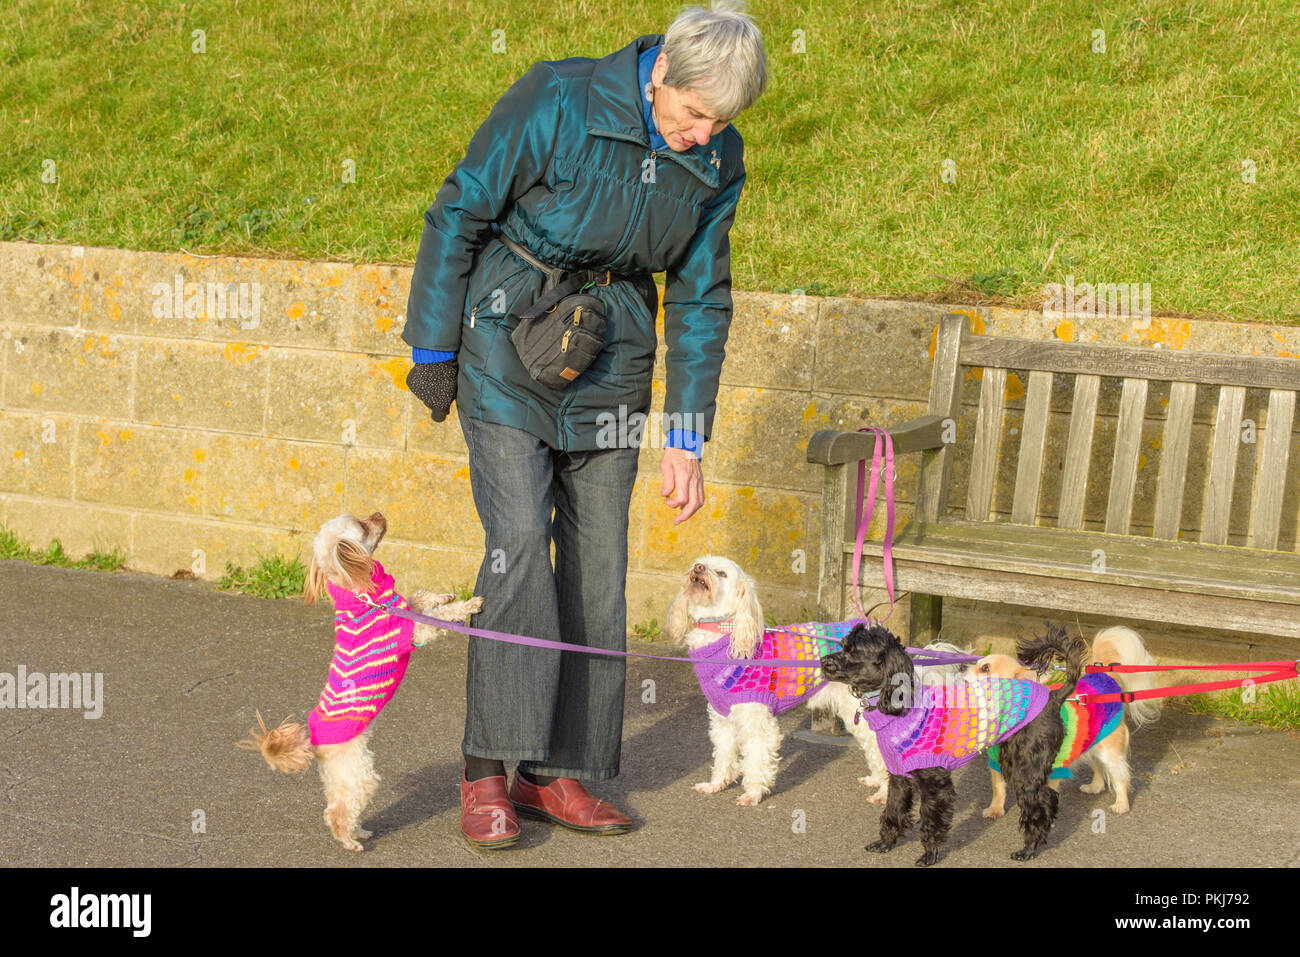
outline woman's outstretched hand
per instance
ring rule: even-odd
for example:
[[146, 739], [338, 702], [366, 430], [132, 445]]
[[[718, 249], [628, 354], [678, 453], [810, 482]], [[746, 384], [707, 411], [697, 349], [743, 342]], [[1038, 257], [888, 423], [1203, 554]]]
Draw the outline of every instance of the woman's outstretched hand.
[[685, 449], [665, 448], [661, 463], [661, 469], [664, 479], [661, 492], [667, 506], [682, 510], [673, 522], [674, 526], [684, 522], [703, 506], [705, 499], [701, 463], [693, 454]]

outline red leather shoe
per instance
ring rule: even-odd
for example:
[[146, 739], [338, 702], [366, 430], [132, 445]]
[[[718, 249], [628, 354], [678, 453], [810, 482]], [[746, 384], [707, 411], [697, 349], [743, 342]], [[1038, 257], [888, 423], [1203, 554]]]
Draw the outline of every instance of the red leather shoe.
[[521, 829], [506, 789], [506, 777], [502, 775], [484, 778], [472, 782], [468, 781], [463, 770], [460, 786], [462, 814], [461, 827], [464, 837], [471, 846], [480, 849], [497, 849], [515, 844], [519, 839]]
[[553, 822], [576, 831], [609, 835], [625, 833], [631, 829], [631, 821], [610, 804], [593, 796], [575, 779], [561, 778], [543, 787], [533, 784], [517, 772], [508, 794], [519, 814]]

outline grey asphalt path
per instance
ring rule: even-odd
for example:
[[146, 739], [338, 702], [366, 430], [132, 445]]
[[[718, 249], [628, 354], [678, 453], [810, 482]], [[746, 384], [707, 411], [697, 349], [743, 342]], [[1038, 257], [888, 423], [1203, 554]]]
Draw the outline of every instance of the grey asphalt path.
[[[6, 866], [634, 866], [805, 865], [910, 867], [920, 850], [914, 834], [886, 857], [863, 852], [878, 829], [880, 810], [866, 803], [863, 759], [857, 750], [809, 743], [787, 733], [775, 792], [756, 809], [735, 806], [736, 787], [714, 797], [695, 794], [690, 785], [707, 777], [710, 755], [704, 706], [689, 665], [637, 660], [630, 662], [621, 775], [592, 789], [628, 812], [638, 829], [623, 837], [591, 837], [525, 819], [521, 843], [506, 851], [474, 852], [459, 838], [459, 748], [463, 721], [464, 651], [460, 636], [415, 651], [404, 685], [378, 721], [372, 743], [383, 782], [362, 824], [376, 833], [362, 854], [342, 850], [323, 827], [321, 785], [314, 769], [294, 777], [269, 770], [258, 755], [233, 746], [254, 722], [255, 707], [273, 722], [292, 712], [304, 719], [320, 692], [331, 651], [333, 613], [328, 601], [306, 609], [297, 599], [270, 601], [216, 591], [208, 584], [126, 572], [98, 573], [0, 561], [0, 587], [10, 598], [0, 629], [0, 671], [103, 673], [103, 716], [89, 720], [76, 710], [0, 710], [0, 857]], [[1300, 866], [1300, 737], [1197, 716], [1171, 713], [1135, 736], [1133, 811], [1094, 817], [1112, 801], [1065, 785], [1057, 826], [1036, 866]], [[1003, 867], [1020, 844], [1013, 815], [992, 823], [979, 814], [991, 794], [987, 773], [972, 764], [956, 775], [958, 801], [953, 833], [940, 867]], [[807, 715], [796, 711], [780, 719], [788, 733], [807, 726]], [[665, 654], [664, 647], [633, 645], [633, 649]]]

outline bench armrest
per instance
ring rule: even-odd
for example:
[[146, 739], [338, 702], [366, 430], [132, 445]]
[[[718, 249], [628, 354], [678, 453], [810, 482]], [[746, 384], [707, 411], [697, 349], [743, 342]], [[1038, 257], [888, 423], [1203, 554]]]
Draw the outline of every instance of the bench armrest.
[[[815, 433], [808, 441], [806, 461], [825, 466], [838, 465], [872, 458], [875, 436], [870, 432], [822, 430]], [[938, 416], [923, 416], [885, 430], [892, 436], [895, 453], [915, 452], [941, 448], [944, 444], [942, 438], [943, 418]]]

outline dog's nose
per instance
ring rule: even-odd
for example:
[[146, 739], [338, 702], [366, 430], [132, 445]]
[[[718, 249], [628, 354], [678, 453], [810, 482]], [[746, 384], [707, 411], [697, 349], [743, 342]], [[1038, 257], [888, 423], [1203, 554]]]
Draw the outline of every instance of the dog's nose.
[[698, 575], [701, 574], [705, 571], [705, 566], [701, 563], [696, 562], [693, 566], [691, 570], [692, 574]]

